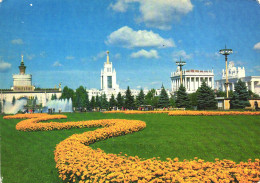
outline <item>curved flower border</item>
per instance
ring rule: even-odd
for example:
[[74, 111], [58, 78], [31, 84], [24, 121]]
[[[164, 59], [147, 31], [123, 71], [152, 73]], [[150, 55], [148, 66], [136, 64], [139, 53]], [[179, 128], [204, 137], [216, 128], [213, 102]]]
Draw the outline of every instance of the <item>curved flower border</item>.
[[244, 111], [243, 112], [239, 111], [188, 111], [190, 110], [184, 111], [144, 111], [131, 110], [127, 111], [107, 111], [103, 113], [116, 113], [133, 114], [153, 114], [164, 113], [168, 113], [168, 115], [173, 116], [199, 116], [205, 115], [203, 116], [214, 116], [231, 115], [260, 115], [260, 112], [256, 112]]
[[118, 154], [108, 154], [100, 149], [95, 150], [89, 147], [89, 145], [102, 140], [139, 131], [146, 127], [145, 122], [137, 120], [113, 119], [96, 120], [58, 123], [59, 122], [41, 123], [38, 122], [54, 119], [62, 119], [67, 117], [64, 115], [51, 115], [44, 114], [40, 115], [17, 115], [5, 117], [5, 119], [18, 118], [30, 118], [19, 122], [16, 126], [16, 130], [27, 131], [36, 131], [57, 130], [73, 128], [96, 127], [100, 126], [103, 127], [94, 131], [87, 132], [80, 134], [75, 134], [56, 145], [55, 154], [56, 169], [58, 169], [59, 175], [64, 182], [150, 182], [245, 182], [254, 181], [256, 182], [260, 180], [260, 160], [256, 158], [254, 162], [250, 161], [237, 163], [229, 160], [220, 160], [216, 159], [215, 162], [209, 162], [196, 158], [194, 160], [179, 162], [177, 158], [173, 159], [167, 158], [167, 161], [162, 161], [157, 158], [142, 160], [141, 158]]

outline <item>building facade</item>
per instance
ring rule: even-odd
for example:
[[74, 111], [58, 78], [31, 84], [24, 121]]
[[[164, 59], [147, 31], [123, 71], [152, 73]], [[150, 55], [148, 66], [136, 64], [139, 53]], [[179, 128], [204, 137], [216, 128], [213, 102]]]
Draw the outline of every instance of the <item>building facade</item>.
[[[214, 89], [214, 74], [213, 70], [209, 71], [211, 70], [203, 71], [205, 70], [186, 70], [182, 71], [182, 81], [183, 85], [186, 89], [187, 94], [188, 93], [192, 93], [196, 92], [199, 87], [200, 87], [202, 82], [205, 81], [207, 85], [213, 89]], [[178, 66], [176, 72], [172, 72], [171, 75], [171, 86], [172, 92], [177, 92], [181, 84], [181, 80], [180, 75], [181, 72], [179, 66]]]
[[42, 89], [44, 88], [39, 89], [32, 85], [32, 75], [30, 74], [26, 74], [26, 66], [24, 65], [23, 56], [22, 57], [21, 62], [19, 68], [20, 72], [17, 74], [13, 74], [13, 86], [9, 89], [0, 89], [0, 99], [2, 112], [1, 110], [0, 112], [10, 113], [8, 111], [10, 107], [6, 107], [12, 103], [13, 97], [17, 102], [21, 99], [25, 99], [34, 98], [38, 100], [38, 103], [42, 104], [43, 107], [45, 107], [47, 102], [49, 101], [54, 93], [58, 98], [62, 95], [61, 87], [59, 84], [59, 88], [50, 88]]
[[[229, 83], [228, 88], [229, 92], [230, 90], [234, 91], [235, 87], [235, 83], [237, 83], [240, 78], [241, 80], [241, 81], [245, 82], [246, 85], [248, 89], [257, 94], [260, 95], [260, 76], [246, 76], [245, 72], [245, 68], [238, 67], [236, 68], [234, 64], [234, 62], [230, 61], [228, 67], [228, 81]], [[216, 82], [216, 89], [221, 91], [225, 91], [226, 90], [225, 85], [226, 79], [226, 74], [224, 70], [222, 70], [222, 79], [214, 81]]]
[[[110, 62], [109, 55], [109, 51], [107, 51], [107, 59], [105, 63], [104, 62], [104, 67], [101, 71], [101, 89], [91, 88], [93, 89], [87, 89], [89, 100], [91, 100], [92, 96], [97, 97], [95, 96], [100, 96], [104, 94], [106, 94], [106, 96], [108, 100], [110, 99], [113, 94], [115, 98], [116, 98], [119, 92], [120, 92], [122, 96], [124, 96], [126, 91], [126, 89], [120, 89], [119, 85], [117, 84], [117, 80], [116, 71], [113, 67], [112, 62]], [[140, 92], [140, 90], [138, 89], [131, 89], [131, 94], [135, 97], [137, 97]], [[156, 90], [156, 96], [160, 95], [161, 88]], [[147, 89], [143, 89], [145, 95], [150, 91]], [[170, 91], [166, 89], [166, 91], [170, 97]]]

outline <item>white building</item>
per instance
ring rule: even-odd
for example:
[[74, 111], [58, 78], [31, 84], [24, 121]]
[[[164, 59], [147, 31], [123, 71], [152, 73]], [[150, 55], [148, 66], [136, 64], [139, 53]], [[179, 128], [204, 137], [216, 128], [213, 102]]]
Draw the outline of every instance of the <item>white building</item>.
[[[213, 68], [210, 72], [210, 70], [205, 71], [203, 70], [183, 70], [182, 73], [182, 80], [183, 85], [186, 89], [186, 92], [189, 93], [194, 93], [200, 87], [203, 80], [205, 81], [207, 85], [213, 89], [214, 89], [214, 75]], [[171, 75], [171, 82], [172, 92], [176, 92], [179, 88], [181, 84], [180, 73], [180, 69], [178, 65], [176, 72], [172, 72]]]
[[[106, 94], [106, 96], [108, 100], [110, 99], [113, 94], [115, 98], [116, 98], [119, 92], [120, 92], [122, 96], [124, 96], [126, 91], [126, 89], [120, 89], [116, 79], [116, 72], [113, 68], [112, 62], [110, 62], [109, 55], [109, 51], [107, 51], [107, 59], [105, 63], [104, 62], [104, 67], [101, 71], [101, 89], [94, 89], [96, 88], [89, 89], [87, 90], [89, 98], [90, 101], [93, 95], [94, 97], [99, 96]], [[131, 93], [135, 98], [140, 92], [140, 90], [138, 89], [131, 89]], [[160, 94], [161, 89], [157, 89], [156, 92], [157, 95], [161, 95]], [[145, 95], [150, 91], [147, 89], [143, 89]], [[166, 91], [170, 97], [170, 91], [166, 89]]]
[[[235, 83], [240, 79], [241, 79], [241, 81], [245, 82], [246, 85], [248, 89], [257, 94], [260, 95], [260, 76], [245, 76], [245, 68], [238, 67], [238, 68], [235, 67], [234, 62], [230, 61], [228, 67], [228, 80], [229, 84], [228, 88], [229, 92], [230, 90], [234, 91], [235, 87]], [[218, 90], [225, 91], [226, 89], [225, 85], [226, 79], [226, 73], [223, 68], [222, 73], [222, 79], [218, 80], [216, 80], [216, 89]]]
[[5, 103], [7, 104], [12, 102], [13, 98], [14, 97], [17, 101], [21, 99], [37, 98], [38, 102], [42, 104], [43, 108], [46, 104], [51, 98], [54, 93], [58, 98], [61, 96], [62, 92], [60, 86], [59, 88], [55, 88], [37, 89], [32, 84], [32, 75], [30, 74], [25, 74], [26, 68], [25, 64], [24, 66], [23, 56], [22, 55], [21, 63], [19, 67], [20, 73], [18, 74], [13, 74], [13, 86], [9, 89], [0, 89], [0, 100], [2, 107], [2, 111], [0, 111], [0, 113], [3, 112], [9, 113], [8, 112], [3, 104]]

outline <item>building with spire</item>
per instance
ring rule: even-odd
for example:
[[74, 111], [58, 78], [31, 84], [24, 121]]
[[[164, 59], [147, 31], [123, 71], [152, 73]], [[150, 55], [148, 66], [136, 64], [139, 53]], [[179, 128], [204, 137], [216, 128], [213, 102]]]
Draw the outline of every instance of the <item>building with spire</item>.
[[[119, 92], [123, 95], [125, 95], [126, 89], [120, 89], [118, 83], [117, 85], [117, 80], [116, 71], [114, 67], [113, 69], [113, 65], [109, 57], [109, 51], [106, 51], [107, 55], [106, 62], [104, 62], [104, 67], [101, 71], [100, 79], [101, 83], [100, 82], [101, 89], [94, 89], [96, 88], [89, 89], [87, 90], [90, 101], [93, 95], [94, 96], [100, 96], [104, 94], [106, 94], [107, 99], [109, 100], [113, 94], [115, 98]], [[132, 95], [136, 97], [139, 94], [140, 90], [132, 89], [131, 90]], [[145, 95], [146, 94], [147, 94], [149, 90], [145, 89], [143, 90]]]
[[[241, 80], [241, 81], [245, 82], [246, 85], [248, 89], [257, 94], [260, 95], [260, 76], [246, 76], [245, 69], [244, 67], [235, 67], [235, 65], [233, 61], [230, 61], [227, 69], [228, 77], [228, 81], [229, 83], [228, 88], [229, 92], [230, 90], [234, 91], [235, 87], [235, 83], [237, 83], [240, 78]], [[226, 79], [226, 73], [223, 68], [222, 73], [222, 79], [216, 80], [216, 89], [222, 91], [226, 91], [225, 86], [225, 81], [226, 83], [225, 77]]]
[[52, 95], [56, 95], [58, 99], [60, 97], [62, 93], [61, 87], [59, 84], [59, 88], [34, 88], [36, 87], [32, 85], [32, 75], [30, 74], [26, 74], [26, 67], [23, 59], [23, 55], [22, 54], [19, 69], [19, 73], [17, 74], [13, 74], [13, 86], [9, 89], [0, 89], [0, 99], [1, 109], [0, 113], [3, 112], [7, 113], [11, 112], [8, 110], [12, 109], [12, 113], [16, 113], [18, 111], [14, 111], [12, 105], [11, 107], [12, 102], [14, 99], [17, 101], [24, 99], [37, 99], [38, 103], [43, 107], [47, 106], [47, 102], [51, 100]]
[[107, 51], [107, 60], [104, 64], [104, 69], [101, 70], [101, 90], [105, 91], [107, 93], [117, 91], [117, 93], [119, 89], [119, 85], [116, 82], [116, 72], [113, 68], [112, 62], [109, 61], [109, 51]]

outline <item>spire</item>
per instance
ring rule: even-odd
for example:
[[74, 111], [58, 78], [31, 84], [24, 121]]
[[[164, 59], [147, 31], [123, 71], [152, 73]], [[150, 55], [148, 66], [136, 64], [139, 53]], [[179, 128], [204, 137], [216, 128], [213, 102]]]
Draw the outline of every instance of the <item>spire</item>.
[[21, 57], [21, 63], [19, 67], [20, 73], [21, 74], [25, 74], [25, 72], [26, 66], [24, 65], [23, 56], [22, 54]]
[[105, 52], [107, 53], [107, 64], [109, 64], [109, 51]]
[[21, 55], [21, 63], [24, 63], [23, 59], [23, 55]]

